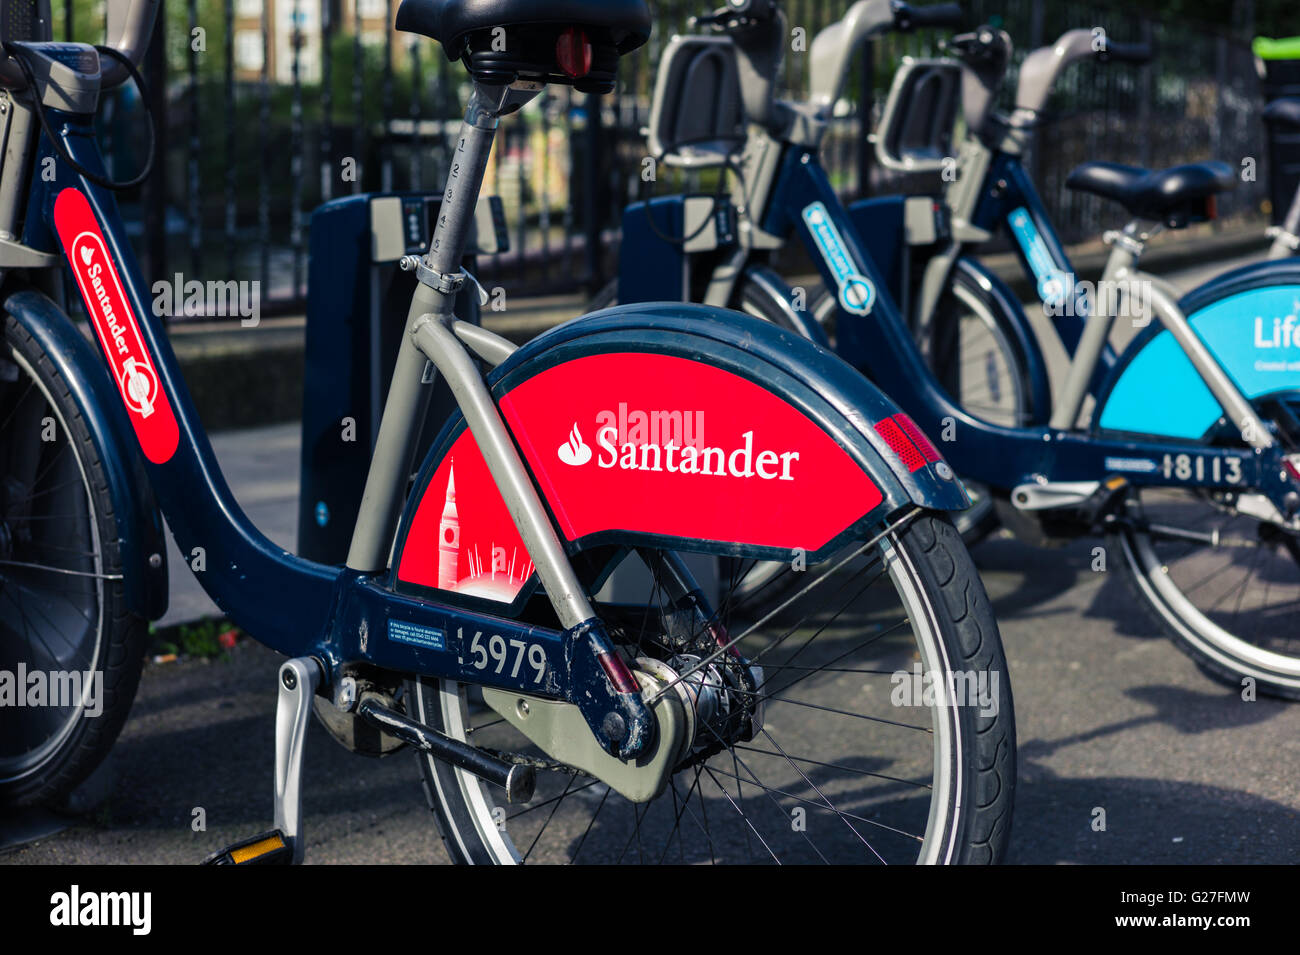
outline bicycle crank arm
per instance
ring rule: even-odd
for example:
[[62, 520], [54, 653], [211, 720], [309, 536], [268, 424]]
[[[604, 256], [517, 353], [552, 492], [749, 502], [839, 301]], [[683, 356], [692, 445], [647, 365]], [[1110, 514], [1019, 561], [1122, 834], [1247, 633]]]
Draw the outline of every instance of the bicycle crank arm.
[[315, 693], [320, 684], [322, 672], [316, 660], [308, 656], [287, 660], [279, 669], [275, 732], [274, 829], [234, 843], [208, 856], [202, 865], [285, 865], [302, 863], [305, 850], [301, 821], [301, 772], [308, 725]]
[[503, 788], [510, 803], [526, 802], [532, 798], [535, 787], [535, 769], [531, 766], [506, 762], [473, 746], [452, 738], [391, 709], [374, 699], [365, 699], [358, 707], [357, 714], [380, 729], [443, 761], [465, 770], [486, 781]]

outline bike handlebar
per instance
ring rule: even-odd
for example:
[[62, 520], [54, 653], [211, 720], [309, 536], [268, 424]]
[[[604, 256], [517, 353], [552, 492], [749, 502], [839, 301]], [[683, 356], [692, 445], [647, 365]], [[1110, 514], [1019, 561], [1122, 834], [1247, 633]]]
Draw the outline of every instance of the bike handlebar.
[[[128, 0], [125, 11], [115, 23], [112, 9], [123, 10], [123, 3], [119, 0], [116, 5], [110, 0], [106, 44], [124, 55], [133, 65], [138, 67], [148, 46], [160, 0]], [[111, 60], [101, 73], [101, 89], [111, 89], [128, 79], [128, 70], [120, 63]]]
[[1133, 63], [1147, 63], [1152, 57], [1151, 47], [1145, 43], [1122, 43], [1110, 40], [1103, 32], [1077, 28], [1064, 33], [1053, 45], [1032, 51], [1021, 65], [1015, 108], [1033, 113], [1041, 112], [1060, 73], [1070, 64], [1092, 57], [1101, 62], [1112, 60]]
[[811, 51], [811, 97], [814, 105], [822, 109], [833, 103], [840, 95], [853, 55], [864, 40], [881, 33], [909, 30], [918, 27], [932, 27], [952, 25], [960, 21], [961, 9], [955, 2], [916, 8], [900, 0], [857, 0], [840, 20], [824, 28], [814, 39]]
[[[105, 45], [117, 50], [137, 66], [143, 57], [151, 35], [160, 0], [107, 0], [108, 12], [108, 26]], [[16, 90], [26, 85], [26, 78], [18, 63], [6, 53], [0, 50], [0, 86]], [[104, 58], [101, 62], [101, 89], [110, 89], [124, 82], [130, 76], [125, 66], [117, 61]]]

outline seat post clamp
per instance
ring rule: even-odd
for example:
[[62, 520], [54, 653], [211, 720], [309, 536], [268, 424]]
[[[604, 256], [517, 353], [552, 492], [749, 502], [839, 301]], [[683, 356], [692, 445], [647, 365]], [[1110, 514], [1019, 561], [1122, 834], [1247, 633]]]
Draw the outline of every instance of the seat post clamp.
[[1149, 238], [1149, 233], [1139, 233], [1135, 234], [1128, 231], [1109, 230], [1104, 233], [1103, 241], [1107, 246], [1117, 245], [1135, 256], [1141, 256], [1145, 250], [1146, 245]]
[[414, 271], [419, 282], [445, 295], [456, 295], [466, 282], [468, 274], [462, 269], [455, 273], [443, 273], [430, 268], [421, 256], [408, 255], [401, 258], [398, 263], [402, 271]]

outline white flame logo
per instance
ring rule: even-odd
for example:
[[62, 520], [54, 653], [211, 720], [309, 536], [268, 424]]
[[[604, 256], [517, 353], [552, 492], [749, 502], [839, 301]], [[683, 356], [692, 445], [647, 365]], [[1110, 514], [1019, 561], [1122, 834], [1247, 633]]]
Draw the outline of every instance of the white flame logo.
[[592, 451], [583, 441], [575, 421], [568, 440], [558, 448], [558, 456], [563, 463], [572, 466], [581, 466], [592, 459]]

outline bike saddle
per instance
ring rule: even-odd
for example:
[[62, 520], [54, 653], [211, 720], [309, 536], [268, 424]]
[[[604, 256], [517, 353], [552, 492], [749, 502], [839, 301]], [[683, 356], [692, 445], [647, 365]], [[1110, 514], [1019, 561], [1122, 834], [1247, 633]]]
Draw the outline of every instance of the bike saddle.
[[1222, 162], [1204, 161], [1154, 171], [1107, 162], [1087, 162], [1075, 168], [1067, 177], [1066, 186], [1073, 190], [1089, 193], [1119, 202], [1133, 217], [1161, 222], [1168, 228], [1181, 228], [1194, 222], [1205, 221], [1214, 217], [1214, 195], [1234, 189], [1236, 180], [1231, 167]]
[[397, 29], [426, 36], [440, 42], [450, 60], [463, 59], [475, 78], [483, 83], [508, 84], [523, 78], [571, 85], [583, 92], [611, 92], [618, 58], [644, 44], [650, 35], [652, 23], [646, 0], [401, 0], [394, 23]]
[[1265, 123], [1300, 128], [1300, 97], [1288, 97], [1275, 100], [1267, 105], [1261, 115]]

